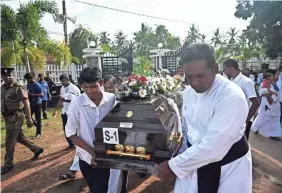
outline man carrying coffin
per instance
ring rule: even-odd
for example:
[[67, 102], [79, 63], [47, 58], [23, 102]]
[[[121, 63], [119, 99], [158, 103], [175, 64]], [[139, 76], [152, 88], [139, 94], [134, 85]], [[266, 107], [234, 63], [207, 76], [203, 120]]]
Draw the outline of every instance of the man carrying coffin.
[[248, 114], [248, 106], [243, 91], [235, 84], [222, 76], [218, 74], [218, 67], [215, 63], [214, 49], [206, 44], [192, 44], [184, 49], [181, 59], [188, 86], [184, 92], [183, 97], [183, 107], [182, 120], [183, 130], [185, 133], [182, 145], [182, 153], [168, 161], [161, 163], [159, 166], [161, 170], [160, 175], [163, 179], [170, 179], [175, 176], [177, 177], [174, 192], [175, 193], [251, 193], [252, 185], [252, 170], [251, 153], [248, 144], [244, 135], [245, 129], [245, 124]]

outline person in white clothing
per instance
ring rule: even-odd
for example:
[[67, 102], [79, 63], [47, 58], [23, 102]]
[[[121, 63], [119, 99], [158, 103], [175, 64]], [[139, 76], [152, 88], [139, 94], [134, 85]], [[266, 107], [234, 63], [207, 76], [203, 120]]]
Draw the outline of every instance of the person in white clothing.
[[183, 82], [185, 82], [185, 75], [183, 71], [183, 67], [182, 66], [178, 66], [177, 69], [177, 75], [181, 76], [182, 83]]
[[174, 193], [252, 193], [252, 168], [251, 153], [246, 139], [244, 135], [245, 127], [244, 125], [248, 115], [248, 106], [243, 91], [235, 84], [222, 76], [218, 72], [218, 67], [215, 63], [214, 51], [212, 47], [206, 44], [191, 44], [186, 47], [183, 52], [181, 58], [188, 85], [183, 95], [183, 104], [182, 123], [184, 135], [181, 149], [185, 150], [180, 154], [173, 158], [160, 164], [160, 177], [163, 179], [170, 179], [175, 176], [177, 177], [174, 189]]
[[[81, 93], [79, 88], [75, 85], [70, 82], [69, 77], [67, 74], [61, 74], [59, 78], [62, 84], [62, 86], [60, 90], [60, 99], [57, 106], [54, 111], [53, 116], [54, 117], [56, 117], [58, 109], [62, 107], [61, 114], [62, 121], [63, 125], [64, 132], [65, 134], [65, 127], [68, 119], [67, 112], [70, 102]], [[74, 148], [74, 146], [73, 142], [66, 137], [67, 143], [68, 141], [68, 147], [64, 150], [68, 150]]]
[[250, 69], [249, 68], [245, 68], [243, 72], [244, 75], [250, 79], [251, 79], [254, 84], [255, 84], [255, 76], [254, 75], [250, 73]]
[[256, 113], [259, 106], [259, 101], [256, 93], [255, 86], [252, 80], [241, 73], [239, 69], [239, 66], [236, 60], [232, 59], [228, 59], [223, 63], [224, 69], [224, 73], [230, 77], [232, 81], [240, 87], [243, 91], [245, 95], [246, 99], [248, 103], [249, 111], [248, 116], [246, 120], [246, 129], [245, 134], [247, 139], [249, 138], [250, 128], [251, 130], [252, 123], [251, 119], [255, 114]]
[[[264, 79], [269, 80], [271, 84], [269, 89], [267, 88], [260, 87], [260, 93], [262, 96], [261, 105], [260, 103], [259, 113], [254, 122], [251, 129], [256, 133], [258, 133], [273, 140], [280, 141], [281, 141], [281, 136], [282, 132], [281, 128], [280, 119], [281, 111], [280, 113], [279, 92], [279, 87], [276, 83], [276, 80], [277, 82], [279, 76], [279, 72], [274, 70], [269, 72], [265, 75]], [[267, 95], [272, 98], [271, 102], [267, 99]]]
[[121, 181], [122, 173], [118, 170], [110, 171], [110, 169], [104, 168], [97, 168], [95, 161], [96, 155], [94, 149], [93, 141], [95, 140], [95, 128], [100, 121], [111, 111], [116, 103], [116, 96], [112, 93], [104, 92], [102, 88], [104, 81], [103, 82], [101, 71], [96, 67], [92, 68], [88, 67], [83, 69], [79, 77], [79, 83], [84, 92], [84, 93], [71, 101], [67, 114], [68, 114], [68, 119], [66, 127], [66, 135], [76, 146], [77, 155], [79, 156], [79, 166], [83, 176], [85, 179], [89, 188], [92, 193], [107, 193], [109, 189], [117, 189], [118, 185]]

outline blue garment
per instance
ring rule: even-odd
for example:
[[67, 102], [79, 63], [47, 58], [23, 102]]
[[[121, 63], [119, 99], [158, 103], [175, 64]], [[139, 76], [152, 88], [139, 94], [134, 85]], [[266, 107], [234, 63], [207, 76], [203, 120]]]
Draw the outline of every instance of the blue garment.
[[39, 94], [43, 92], [43, 91], [41, 86], [42, 85], [37, 82], [30, 82], [32, 83], [28, 83], [27, 86], [27, 90], [29, 91], [29, 100], [31, 104], [31, 105], [38, 104], [42, 104], [42, 97], [40, 96], [31, 96], [30, 94]]
[[42, 90], [43, 90], [43, 94], [42, 101], [47, 101], [48, 99], [48, 84], [46, 81], [42, 81], [37, 83], [41, 84]]
[[272, 84], [274, 88], [277, 92], [279, 92], [279, 88], [275, 82], [274, 84]]

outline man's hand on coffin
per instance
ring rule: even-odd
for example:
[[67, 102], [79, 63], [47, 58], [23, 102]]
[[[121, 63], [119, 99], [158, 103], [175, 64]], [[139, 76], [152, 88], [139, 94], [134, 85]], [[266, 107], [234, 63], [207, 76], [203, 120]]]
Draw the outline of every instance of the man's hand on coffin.
[[91, 164], [94, 169], [95, 168], [97, 167], [97, 164], [95, 160], [96, 158], [96, 154], [94, 150], [93, 151], [91, 154], [92, 155]]
[[158, 165], [158, 167], [160, 170], [160, 172], [158, 176], [162, 179], [165, 180], [171, 180], [175, 178], [176, 177], [172, 170], [171, 170], [169, 166], [168, 161], [166, 161], [162, 162], [162, 163]]

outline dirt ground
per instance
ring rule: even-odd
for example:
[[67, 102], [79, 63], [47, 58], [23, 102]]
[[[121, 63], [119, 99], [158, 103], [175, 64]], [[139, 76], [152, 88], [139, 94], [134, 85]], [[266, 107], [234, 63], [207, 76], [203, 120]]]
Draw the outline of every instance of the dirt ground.
[[[34, 143], [42, 146], [45, 150], [38, 160], [34, 161], [28, 160], [32, 157], [32, 153], [25, 147], [19, 144], [16, 146], [15, 163], [13, 170], [3, 176], [1, 180], [3, 193], [52, 193], [85, 193], [89, 192], [85, 182], [80, 172], [78, 172], [76, 179], [68, 181], [59, 181], [58, 178], [59, 174], [67, 172], [72, 162], [75, 150], [63, 151], [67, 144], [66, 144], [60, 122], [57, 118], [56, 122], [51, 120], [44, 126], [42, 137], [38, 139], [33, 139]], [[267, 155], [262, 151], [254, 148], [253, 155], [253, 180], [253, 193], [282, 193], [282, 161]], [[173, 188], [174, 182], [161, 182], [156, 176], [151, 176], [141, 180], [135, 173], [130, 173], [129, 178], [129, 192], [134, 193], [153, 193], [157, 192], [168, 193], [173, 192]], [[5, 144], [1, 144], [1, 156], [3, 162], [3, 156], [5, 152]], [[282, 143], [278, 141], [280, 152], [281, 153]], [[256, 140], [256, 136], [251, 136], [254, 141]]]

